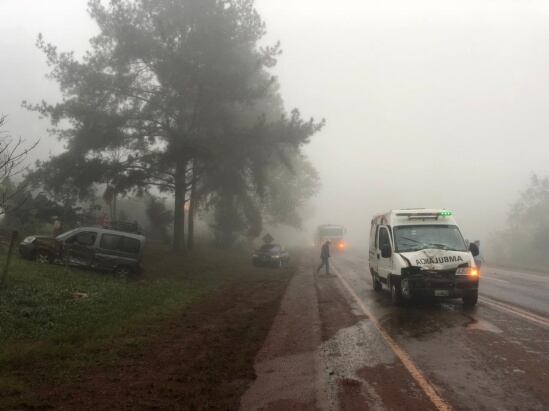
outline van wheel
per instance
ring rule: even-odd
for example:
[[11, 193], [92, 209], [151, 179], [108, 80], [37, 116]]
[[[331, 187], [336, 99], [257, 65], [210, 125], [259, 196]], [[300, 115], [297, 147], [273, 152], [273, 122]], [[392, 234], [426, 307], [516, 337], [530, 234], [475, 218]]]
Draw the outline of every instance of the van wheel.
[[51, 254], [48, 252], [42, 250], [38, 250], [35, 254], [34, 259], [37, 263], [44, 264], [49, 264], [53, 262], [53, 258]]
[[478, 290], [475, 291], [469, 294], [463, 296], [462, 299], [464, 306], [471, 307], [475, 306], [477, 304], [478, 300]]
[[396, 305], [401, 305], [403, 300], [402, 295], [400, 284], [397, 280], [391, 280], [390, 282], [391, 298], [393, 304]]
[[372, 273], [372, 282], [374, 291], [378, 292], [382, 290], [382, 284], [374, 273]]
[[410, 285], [408, 278], [402, 278], [400, 282], [400, 285], [401, 295], [403, 299], [410, 300], [412, 296]]

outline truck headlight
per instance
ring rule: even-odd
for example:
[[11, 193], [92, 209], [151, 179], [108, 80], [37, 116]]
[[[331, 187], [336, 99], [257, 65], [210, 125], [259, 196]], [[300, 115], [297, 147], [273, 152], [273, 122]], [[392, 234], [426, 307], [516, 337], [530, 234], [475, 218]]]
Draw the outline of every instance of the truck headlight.
[[37, 238], [33, 236], [29, 236], [25, 238], [22, 242], [24, 244], [29, 244], [33, 243], [36, 239]]
[[465, 267], [461, 268], [457, 268], [456, 275], [463, 276], [468, 276], [474, 278], [478, 278], [480, 274], [480, 272], [478, 268], [474, 267]]
[[273, 255], [272, 258], [275, 259], [279, 259], [280, 257], [280, 255]]

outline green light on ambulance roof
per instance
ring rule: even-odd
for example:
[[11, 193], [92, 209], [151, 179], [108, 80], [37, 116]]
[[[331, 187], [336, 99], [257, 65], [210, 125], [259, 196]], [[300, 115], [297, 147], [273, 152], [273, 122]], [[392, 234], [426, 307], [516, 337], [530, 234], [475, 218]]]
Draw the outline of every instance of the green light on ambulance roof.
[[451, 211], [442, 211], [440, 214], [441, 217], [449, 217], [453, 216], [453, 212]]

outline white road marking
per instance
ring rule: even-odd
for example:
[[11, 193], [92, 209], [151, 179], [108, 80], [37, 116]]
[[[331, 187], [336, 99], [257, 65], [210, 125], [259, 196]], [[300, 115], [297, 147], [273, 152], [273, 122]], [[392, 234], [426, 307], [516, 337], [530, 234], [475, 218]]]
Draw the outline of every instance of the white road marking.
[[481, 278], [486, 278], [490, 281], [491, 280], [498, 281], [503, 283], [504, 282], [509, 286], [513, 287], [514, 286], [521, 286], [527, 288], [533, 287], [534, 288], [540, 288], [549, 289], [549, 283], [545, 280], [528, 278], [518, 279], [508, 276], [509, 280], [505, 280], [501, 278], [501, 274], [497, 273], [497, 278], [483, 274], [481, 274]]
[[549, 275], [539, 274], [528, 272], [514, 271], [501, 268], [497, 268], [487, 267], [480, 270], [484, 273], [496, 275], [499, 277], [506, 277], [513, 280], [526, 280], [534, 282], [545, 283], [549, 283]]
[[482, 303], [490, 306], [500, 311], [506, 312], [514, 315], [520, 317], [529, 321], [545, 327], [549, 327], [549, 318], [536, 314], [530, 312], [518, 307], [505, 303], [483, 296], [479, 297], [479, 299]]
[[482, 280], [494, 281], [506, 284], [509, 284], [510, 282], [511, 281], [501, 279], [499, 278], [492, 277], [485, 274], [484, 273], [481, 277], [481, 281]]
[[419, 370], [410, 357], [387, 332], [349, 284], [334, 266], [333, 270], [342, 284], [352, 297], [365, 315], [367, 315], [372, 323], [413, 378], [431, 401], [437, 410], [452, 410], [452, 407], [439, 395], [434, 387], [423, 373]]

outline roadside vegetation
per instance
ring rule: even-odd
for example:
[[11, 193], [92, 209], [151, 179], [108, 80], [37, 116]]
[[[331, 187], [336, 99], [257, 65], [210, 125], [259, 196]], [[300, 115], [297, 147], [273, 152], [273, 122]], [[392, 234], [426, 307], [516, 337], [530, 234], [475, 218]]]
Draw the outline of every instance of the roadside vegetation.
[[[21, 235], [55, 235], [76, 227], [97, 226], [116, 229], [122, 221], [136, 226], [147, 238], [144, 275], [131, 279], [51, 265], [39, 265], [14, 258], [5, 289], [0, 290], [0, 409], [56, 407], [73, 393], [70, 409], [89, 409], [92, 401], [105, 401], [105, 408], [136, 409], [131, 401], [149, 391], [134, 389], [129, 380], [158, 372], [143, 384], [163, 381], [173, 364], [179, 364], [176, 381], [179, 397], [168, 403], [165, 391], [143, 399], [151, 408], [182, 409], [193, 403], [195, 409], [211, 408], [234, 409], [243, 390], [254, 377], [253, 360], [268, 330], [293, 269], [272, 270], [251, 267], [250, 256], [238, 250], [250, 247], [267, 233], [267, 226], [301, 227], [303, 210], [319, 188], [319, 177], [303, 149], [324, 126], [324, 121], [303, 117], [297, 109], [287, 109], [280, 94], [278, 80], [271, 72], [281, 54], [280, 44], [265, 45], [266, 26], [251, 0], [89, 0], [88, 12], [98, 29], [85, 54], [62, 51], [38, 34], [37, 44], [50, 68], [48, 78], [57, 84], [61, 98], [57, 101], [22, 102], [24, 107], [51, 122], [50, 134], [62, 141], [63, 151], [28, 167], [24, 162], [27, 152], [0, 131], [0, 153], [14, 153], [0, 169], [0, 229]], [[99, 377], [120, 371], [128, 401], [107, 395], [120, 389]], [[160, 345], [169, 359], [165, 364], [154, 353]], [[90, 379], [95, 382], [78, 387], [64, 385]], [[193, 381], [184, 376], [191, 371], [196, 377]], [[141, 368], [139, 373], [127, 371], [133, 367]]]
[[79, 60], [73, 52], [63, 52], [40, 35], [37, 44], [51, 68], [49, 78], [57, 83], [62, 96], [60, 102], [25, 102], [23, 106], [50, 120], [53, 134], [65, 144], [65, 152], [38, 163], [26, 181], [58, 210], [55, 215], [64, 221], [93, 220], [98, 206], [114, 220], [121, 220], [119, 203], [130, 196], [163, 195], [173, 213], [171, 242], [174, 251], [192, 249], [195, 241], [195, 220], [205, 220], [217, 245], [227, 248], [240, 241], [249, 241], [260, 237], [267, 223], [301, 226], [299, 210], [318, 190], [318, 174], [302, 151], [325, 122], [303, 118], [297, 109], [287, 109], [280, 94], [278, 80], [271, 72], [281, 54], [280, 44], [264, 44], [266, 27], [252, 0], [134, 0], [90, 1], [88, 7], [90, 18], [98, 25], [99, 33], [90, 42], [89, 51]]
[[[248, 358], [240, 358], [249, 368], [270, 324], [268, 317], [273, 316], [292, 269], [278, 270], [251, 268], [248, 256], [242, 253], [232, 253], [211, 249], [203, 249], [186, 258], [177, 257], [161, 248], [153, 248], [146, 257], [146, 272], [142, 277], [134, 279], [116, 278], [112, 275], [69, 269], [54, 265], [41, 265], [16, 258], [11, 268], [7, 289], [0, 290], [0, 410], [42, 403], [35, 391], [44, 386], [52, 386], [70, 381], [76, 376], [84, 376], [101, 367], [116, 366], [128, 355], [132, 357], [155, 344], [155, 338], [170, 331], [169, 322], [211, 299], [220, 298], [226, 290], [237, 285], [251, 296], [258, 284], [270, 283], [276, 291], [271, 297], [271, 309], [257, 315], [258, 319], [242, 316], [242, 327], [252, 329], [259, 325], [262, 330]], [[206, 315], [195, 317], [207, 325], [216, 320]], [[188, 337], [193, 333], [192, 329], [184, 332]], [[227, 340], [222, 343], [231, 345], [233, 341]], [[261, 319], [265, 324], [253, 323]], [[180, 326], [185, 327], [183, 319]]]
[[549, 266], [549, 218], [549, 177], [540, 177], [533, 175], [529, 185], [520, 195], [519, 199], [512, 206], [508, 214], [507, 224], [505, 228], [493, 234], [490, 243], [490, 249], [489, 260], [508, 267], [535, 270], [546, 272]]

